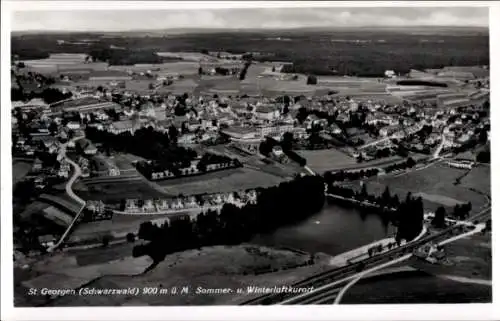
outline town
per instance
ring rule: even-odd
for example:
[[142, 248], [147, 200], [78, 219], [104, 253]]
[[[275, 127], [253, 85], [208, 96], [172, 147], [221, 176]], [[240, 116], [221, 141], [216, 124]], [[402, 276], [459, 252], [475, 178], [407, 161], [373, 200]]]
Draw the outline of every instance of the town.
[[[62, 49], [40, 58], [26, 58], [28, 50], [12, 53], [11, 68], [14, 252], [16, 270], [25, 271], [58, 257], [112, 257], [149, 258], [146, 271], [167, 262], [170, 255], [223, 245], [260, 244], [256, 237], [305, 220], [325, 211], [359, 211], [361, 215], [376, 215], [385, 227], [379, 238], [385, 240], [342, 256], [342, 273], [358, 273], [380, 261], [416, 251], [419, 265], [437, 263], [436, 252], [443, 256], [443, 242], [474, 233], [485, 239], [491, 231], [490, 163], [490, 81], [488, 65], [410, 69], [406, 72], [388, 69], [374, 77], [351, 75], [317, 75], [303, 72], [292, 62], [269, 59], [267, 52], [215, 50], [160, 52], [135, 52], [128, 57], [120, 39], [109, 38], [110, 48], [69, 54]], [[246, 271], [243, 275], [265, 275], [293, 269], [323, 268], [309, 274], [326, 273], [322, 256], [286, 243], [276, 248], [293, 248], [300, 262], [280, 265], [274, 262]], [[322, 303], [320, 296], [287, 294], [241, 299], [235, 304]], [[54, 36], [54, 47], [66, 48], [93, 41], [75, 36]], [[22, 277], [20, 287], [44, 287], [47, 280]], [[78, 288], [82, 280], [73, 276], [63, 281], [66, 288]], [[69, 299], [50, 296], [35, 304], [64, 303]], [[326, 275], [333, 281], [340, 269]], [[245, 250], [258, 255], [259, 247]], [[345, 249], [346, 254], [364, 243]], [[13, 37], [15, 44], [28, 40]], [[314, 221], [320, 227], [324, 218]], [[66, 261], [75, 271], [80, 268]], [[128, 249], [124, 256], [120, 247]]]

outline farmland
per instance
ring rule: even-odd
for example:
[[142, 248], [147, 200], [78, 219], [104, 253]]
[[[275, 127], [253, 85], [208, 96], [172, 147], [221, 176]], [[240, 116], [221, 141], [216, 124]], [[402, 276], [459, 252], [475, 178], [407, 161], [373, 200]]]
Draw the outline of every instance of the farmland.
[[[400, 199], [406, 197], [406, 193], [409, 191], [422, 197], [426, 208], [430, 210], [434, 210], [439, 206], [452, 207], [458, 203], [466, 203], [470, 201], [472, 203], [473, 211], [476, 211], [486, 203], [485, 197], [477, 192], [472, 191], [467, 187], [459, 185], [454, 185], [456, 179], [464, 174], [465, 170], [451, 168], [443, 164], [437, 164], [421, 170], [416, 170], [404, 175], [395, 176], [391, 175], [383, 176], [368, 180], [366, 184], [368, 192], [379, 195], [388, 185], [392, 193], [397, 193]], [[468, 178], [472, 181], [474, 176]]]
[[430, 264], [424, 261], [416, 259], [411, 259], [411, 265], [423, 271], [437, 275], [449, 275], [468, 278], [484, 280], [492, 280], [492, 244], [491, 233], [476, 234], [445, 245], [444, 249], [446, 256], [447, 264]]
[[357, 163], [356, 160], [340, 150], [336, 149], [329, 149], [327, 150], [297, 150], [296, 152], [303, 157], [306, 158], [308, 166], [313, 170], [321, 174], [327, 171], [345, 169], [349, 169], [364, 168], [372, 166], [382, 166], [402, 160], [402, 158], [398, 156], [394, 156], [361, 163]]
[[[97, 296], [69, 296], [63, 297], [50, 304], [55, 306], [112, 305], [185, 305], [236, 304], [252, 297], [248, 294], [240, 295], [231, 294], [223, 295], [207, 295], [195, 294], [196, 288], [200, 286], [207, 288], [232, 288], [252, 286], [267, 286], [289, 284], [311, 275], [325, 270], [328, 266], [329, 257], [322, 255], [315, 255], [315, 264], [302, 267], [295, 267], [306, 262], [311, 257], [307, 254], [302, 254], [289, 251], [249, 245], [239, 246], [219, 246], [209, 247], [177, 253], [169, 255], [148, 274], [138, 275], [140, 267], [144, 269], [148, 259], [142, 258], [135, 259], [129, 258], [102, 264], [90, 265], [84, 267], [69, 269], [60, 273], [77, 273], [91, 281], [88, 286], [98, 288], [117, 288], [157, 286], [168, 289], [175, 285], [189, 285], [189, 293], [184, 295], [153, 296], [141, 295], [130, 298], [125, 296], [113, 296], [110, 303], [109, 297], [104, 300]], [[260, 270], [276, 270], [276, 272], [253, 275]], [[118, 262], [122, 262], [123, 266], [116, 273], [112, 270], [117, 267]], [[200, 271], [199, 266], [205, 268]], [[286, 267], [290, 269], [281, 270]]]
[[253, 189], [259, 187], [267, 187], [279, 184], [279, 183], [285, 180], [283, 178], [249, 168], [241, 168], [221, 171], [207, 174], [202, 176], [198, 176], [169, 180], [163, 181], [159, 183], [164, 189], [166, 193], [173, 195], [177, 195], [181, 194], [186, 195], [205, 194], [231, 192], [237, 190]]
[[[285, 61], [294, 63], [293, 73], [332, 75], [336, 73], [340, 75], [381, 76], [385, 70], [393, 70], [397, 73], [407, 73], [411, 68], [420, 69], [438, 68], [453, 65], [458, 66], [485, 65], [489, 64], [489, 52], [488, 48], [489, 38], [487, 29], [476, 29], [472, 32], [457, 28], [450, 30], [433, 29], [432, 33], [426, 32], [426, 42], [422, 42], [422, 35], [411, 28], [390, 31], [377, 29], [360, 28], [347, 30], [336, 30], [332, 36], [332, 30], [274, 30], [239, 32], [217, 32], [206, 34], [188, 34], [170, 35], [167, 42], [163, 37], [146, 37], [131, 33], [127, 37], [108, 35], [104, 38], [99, 33], [88, 34], [87, 37], [104, 46], [113, 45], [119, 47], [125, 47], [129, 50], [151, 50], [155, 52], [200, 52], [200, 48], [212, 51], [225, 51], [242, 53], [251, 51], [261, 53], [257, 59], [271, 61]], [[12, 54], [18, 54], [22, 60], [48, 57], [50, 53], [76, 52], [80, 53], [91, 52], [89, 46], [74, 44], [82, 35], [68, 33], [41, 38], [36, 35], [12, 36]], [[288, 38], [290, 41], [268, 40], [270, 34], [276, 37]], [[63, 45], [59, 45], [54, 39], [60, 39], [67, 42]], [[377, 42], [381, 38], [385, 42]]]
[[76, 183], [73, 188], [76, 194], [87, 200], [101, 200], [107, 203], [118, 202], [125, 198], [144, 198], [149, 199], [157, 197], [163, 197], [167, 195], [153, 188], [141, 177], [134, 177], [129, 179], [123, 178], [117, 178], [106, 181], [98, 181], [85, 183], [84, 181]]
[[487, 303], [492, 301], [492, 287], [476, 284], [462, 283], [433, 276], [423, 272], [416, 271], [414, 272], [408, 272], [394, 273], [383, 277], [369, 278], [356, 284], [347, 291], [341, 302], [343, 304], [386, 304], [447, 303]]

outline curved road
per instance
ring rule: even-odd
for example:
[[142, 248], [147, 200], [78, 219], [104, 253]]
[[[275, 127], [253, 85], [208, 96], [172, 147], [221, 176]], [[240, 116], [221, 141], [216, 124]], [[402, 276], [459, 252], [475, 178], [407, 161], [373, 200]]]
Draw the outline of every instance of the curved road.
[[[62, 159], [64, 159], [73, 167], [74, 171], [72, 176], [67, 182], [65, 188], [66, 193], [74, 200], [81, 205], [80, 209], [76, 214], [73, 220], [60, 238], [57, 243], [47, 249], [48, 252], [51, 252], [57, 248], [62, 244], [74, 225], [78, 220], [85, 206], [86, 202], [78, 196], [73, 192], [72, 187], [74, 183], [82, 174], [80, 166], [76, 163], [66, 156], [66, 149], [68, 142], [61, 145], [59, 150], [59, 154]], [[75, 141], [84, 138], [82, 135], [78, 137], [74, 137], [69, 141]]]

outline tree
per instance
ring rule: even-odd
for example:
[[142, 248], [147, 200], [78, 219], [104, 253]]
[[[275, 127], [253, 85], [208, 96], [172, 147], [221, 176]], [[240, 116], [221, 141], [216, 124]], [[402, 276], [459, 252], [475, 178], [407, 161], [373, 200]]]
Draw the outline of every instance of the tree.
[[312, 75], [310, 75], [307, 77], [307, 81], [306, 84], [309, 85], [316, 85], [317, 83], [317, 77]]
[[128, 233], [126, 236], [127, 242], [131, 243], [135, 242], [135, 235], [132, 233]]
[[109, 235], [105, 235], [104, 237], [103, 235], [102, 241], [102, 245], [105, 247], [107, 247], [109, 244], [111, 240], [111, 236]]
[[386, 206], [390, 205], [392, 198], [389, 190], [389, 186], [386, 186], [385, 190], [384, 191], [381, 196], [382, 205], [385, 206]]
[[55, 122], [51, 122], [51, 123], [48, 128], [52, 135], [58, 134], [57, 133], [58, 131], [58, 127], [56, 123]]
[[299, 122], [299, 123], [303, 123], [307, 117], [309, 113], [308, 112], [306, 108], [303, 107], [299, 108], [299, 109], [296, 117]]
[[173, 125], [171, 125], [168, 130], [168, 136], [170, 140], [171, 141], [175, 143], [177, 142], [178, 135], [178, 131], [176, 127]]
[[362, 186], [361, 190], [359, 195], [360, 195], [361, 200], [363, 201], [367, 199], [368, 195], [366, 184], [363, 183]]
[[443, 206], [439, 206], [435, 213], [434, 219], [432, 221], [432, 225], [438, 228], [443, 228], [445, 225], [445, 221], [446, 211], [444, 207]]
[[286, 132], [283, 136], [282, 142], [281, 144], [284, 151], [292, 150], [294, 138], [292, 133], [288, 132]]

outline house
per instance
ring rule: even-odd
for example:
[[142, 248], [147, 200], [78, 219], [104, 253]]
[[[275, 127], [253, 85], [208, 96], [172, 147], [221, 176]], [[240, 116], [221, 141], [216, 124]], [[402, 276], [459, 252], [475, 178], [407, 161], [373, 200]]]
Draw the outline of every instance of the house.
[[67, 128], [72, 130], [76, 130], [80, 129], [80, 123], [79, 123], [75, 121], [72, 121], [68, 122], [66, 126]]
[[133, 120], [119, 120], [121, 121], [116, 121], [111, 123], [108, 127], [107, 130], [112, 133], [115, 134], [120, 134], [125, 132], [129, 132], [133, 134], [136, 130], [140, 128], [139, 123]]
[[84, 154], [87, 155], [94, 155], [97, 153], [97, 149], [91, 142], [91, 141], [85, 138], [82, 138], [76, 142], [76, 147], [79, 152]]
[[401, 126], [395, 125], [391, 126], [386, 126], [382, 128], [379, 130], [379, 134], [382, 136], [388, 136], [393, 134], [399, 130]]
[[131, 212], [136, 211], [139, 209], [138, 200], [136, 199], [126, 199], [125, 204], [125, 211]]
[[33, 172], [37, 172], [41, 170], [42, 170], [43, 166], [43, 165], [42, 161], [38, 158], [36, 158], [33, 164], [32, 170]]
[[105, 209], [105, 204], [101, 201], [95, 201], [89, 200], [91, 201], [87, 201], [86, 205], [86, 209], [94, 213], [103, 213]]
[[268, 126], [262, 125], [264, 126], [259, 126], [258, 129], [260, 132], [261, 137], [271, 136], [275, 137], [279, 136], [280, 138], [284, 133], [289, 132], [293, 130], [294, 126], [290, 124], [277, 124], [272, 126]]
[[152, 212], [156, 210], [156, 208], [154, 204], [153, 200], [149, 199], [144, 201], [144, 206], [143, 204], [142, 209], [146, 212]]
[[201, 121], [194, 119], [190, 119], [187, 124], [187, 127], [190, 132], [193, 132], [201, 128]]
[[256, 107], [256, 108], [254, 112], [255, 117], [259, 119], [270, 121], [277, 119], [280, 115], [279, 109], [271, 107], [272, 106], [263, 105]]
[[272, 147], [272, 152], [273, 156], [277, 157], [275, 158], [280, 158], [285, 156], [283, 151], [281, 147], [282, 146], [277, 145]]
[[195, 134], [187, 133], [189, 134], [184, 134], [179, 137], [178, 136], [177, 143], [180, 144], [194, 144], [196, 141], [196, 136]]
[[331, 133], [332, 134], [341, 134], [342, 132], [341, 128], [335, 123], [330, 124], [327, 128], [327, 131]]
[[447, 164], [451, 167], [455, 168], [464, 169], [472, 169], [474, 165], [474, 162], [468, 161], [449, 161]]
[[314, 127], [318, 126], [322, 128], [326, 126], [328, 123], [329, 122], [325, 119], [322, 119], [317, 116], [313, 114], [309, 114], [311, 115], [308, 115], [304, 122], [304, 124], [306, 127], [306, 128], [310, 129]]
[[395, 74], [394, 70], [386, 70], [384, 74], [385, 77], [388, 78], [394, 78], [396, 76], [396, 72]]
[[47, 248], [48, 248], [54, 245], [56, 240], [57, 239], [53, 236], [55, 235], [42, 235], [38, 237], [38, 240], [41, 245]]
[[341, 113], [337, 116], [336, 121], [343, 123], [346, 123], [350, 121], [350, 115], [346, 113]]

